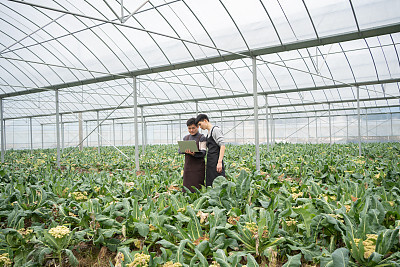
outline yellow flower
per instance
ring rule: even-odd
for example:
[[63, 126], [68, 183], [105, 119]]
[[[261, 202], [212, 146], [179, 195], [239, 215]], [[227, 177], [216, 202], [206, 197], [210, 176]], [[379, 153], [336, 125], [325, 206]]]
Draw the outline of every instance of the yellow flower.
[[5, 254], [1, 254], [0, 257], [0, 264], [3, 266], [11, 266], [12, 262], [13, 261], [9, 258], [9, 254], [7, 253], [3, 253]]
[[134, 257], [134, 261], [127, 265], [129, 267], [146, 267], [150, 266], [148, 264], [150, 260], [150, 255], [148, 255], [141, 253], [136, 253]]
[[289, 226], [296, 225], [297, 223], [297, 221], [291, 218], [288, 218], [290, 219], [285, 221], [288, 227]]
[[89, 199], [87, 197], [87, 192], [85, 191], [86, 192], [81, 193], [83, 192], [73, 192], [72, 195], [75, 200], [79, 201], [83, 200], [82, 201]]
[[292, 196], [293, 200], [295, 200], [299, 197], [302, 197], [303, 196], [303, 192], [298, 192], [300, 193], [293, 193]]
[[34, 232], [33, 231], [32, 229], [28, 229], [22, 228], [18, 230], [18, 234], [19, 232], [24, 238]]
[[180, 263], [174, 263], [171, 261], [166, 262], [163, 266], [162, 264], [162, 267], [182, 267], [182, 264]]
[[213, 261], [211, 265], [208, 266], [210, 267], [220, 267], [220, 265], [215, 261]]
[[58, 226], [54, 228], [52, 228], [48, 231], [53, 237], [58, 238], [62, 238], [70, 233], [70, 229], [65, 226]]

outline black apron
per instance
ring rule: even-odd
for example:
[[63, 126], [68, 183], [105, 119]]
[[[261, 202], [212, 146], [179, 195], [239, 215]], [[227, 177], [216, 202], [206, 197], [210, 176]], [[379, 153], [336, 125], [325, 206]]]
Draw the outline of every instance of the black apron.
[[215, 178], [219, 176], [224, 176], [225, 178], [225, 172], [224, 163], [222, 160], [222, 172], [218, 174], [217, 169], [216, 169], [220, 153], [220, 147], [215, 141], [212, 136], [212, 133], [213, 129], [217, 126], [214, 126], [211, 130], [210, 134], [207, 138], [207, 146], [208, 150], [207, 155], [206, 179], [206, 186], [212, 186], [212, 184]]
[[[195, 190], [191, 187], [193, 186], [199, 189], [201, 188], [201, 185], [204, 185], [205, 167], [205, 162], [204, 157], [197, 158], [188, 154], [185, 154], [185, 159], [183, 179], [183, 185], [188, 188], [191, 192], [195, 192]], [[200, 134], [199, 135], [199, 136], [196, 141], [196, 143], [199, 150], [199, 142], [200, 138], [204, 135]], [[182, 192], [186, 192], [185, 188], [183, 188]], [[186, 138], [186, 142], [187, 140], [189, 138]]]

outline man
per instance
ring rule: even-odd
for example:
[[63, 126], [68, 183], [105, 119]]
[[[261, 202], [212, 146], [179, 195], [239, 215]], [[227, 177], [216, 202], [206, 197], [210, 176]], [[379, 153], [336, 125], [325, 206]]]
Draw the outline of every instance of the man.
[[225, 176], [225, 171], [223, 159], [225, 150], [224, 139], [222, 132], [218, 126], [214, 126], [210, 123], [207, 115], [203, 114], [199, 114], [196, 119], [196, 123], [200, 128], [204, 130], [208, 129], [207, 142], [207, 146], [208, 150], [207, 155], [206, 180], [206, 186], [211, 186], [215, 178], [219, 176]]
[[[188, 132], [189, 130], [189, 135], [186, 135], [183, 139], [184, 141], [195, 140], [198, 148], [199, 152], [193, 152], [187, 149], [184, 153], [180, 151], [178, 152], [185, 155], [185, 160], [183, 178], [183, 186], [187, 188], [192, 192], [196, 191], [192, 188], [195, 187], [199, 189], [204, 185], [205, 167], [205, 162], [204, 158], [206, 153], [206, 140], [205, 136], [198, 131], [199, 129], [195, 122], [195, 118], [190, 118], [187, 122]], [[186, 191], [184, 187], [183, 191]]]

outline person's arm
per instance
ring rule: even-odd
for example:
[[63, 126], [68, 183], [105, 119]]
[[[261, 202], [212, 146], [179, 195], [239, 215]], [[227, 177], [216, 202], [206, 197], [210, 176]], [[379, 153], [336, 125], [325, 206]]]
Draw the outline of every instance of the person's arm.
[[222, 172], [222, 163], [224, 155], [225, 150], [224, 137], [222, 132], [219, 127], [215, 127], [213, 131], [213, 137], [216, 142], [220, 147], [220, 151], [218, 160], [217, 165], [217, 172], [220, 173]]
[[195, 152], [194, 157], [198, 158], [202, 158], [205, 157], [206, 153], [206, 149], [207, 149], [206, 145], [207, 139], [203, 136], [202, 136], [199, 141], [199, 152]]
[[224, 155], [225, 149], [225, 145], [222, 145], [220, 148], [220, 152], [217, 165], [217, 172], [220, 173], [222, 172], [222, 163]]

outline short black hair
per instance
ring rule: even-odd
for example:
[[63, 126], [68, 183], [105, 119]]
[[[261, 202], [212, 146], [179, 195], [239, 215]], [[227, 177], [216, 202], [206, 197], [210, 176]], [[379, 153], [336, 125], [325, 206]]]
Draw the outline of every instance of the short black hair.
[[188, 126], [194, 125], [197, 126], [197, 123], [195, 123], [196, 119], [195, 118], [192, 118], [188, 119], [186, 125], [187, 123], [187, 127]]
[[209, 122], [209, 119], [207, 115], [205, 114], [199, 114], [196, 119], [195, 121], [196, 125], [200, 122], [206, 120]]

